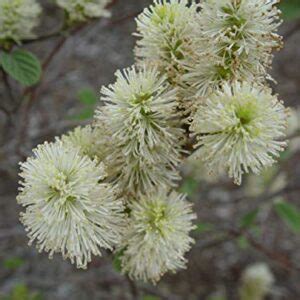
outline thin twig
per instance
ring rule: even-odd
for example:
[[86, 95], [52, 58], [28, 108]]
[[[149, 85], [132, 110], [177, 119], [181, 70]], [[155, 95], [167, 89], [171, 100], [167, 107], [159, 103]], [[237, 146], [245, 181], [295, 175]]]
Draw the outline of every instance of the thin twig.
[[118, 25], [124, 22], [134, 18], [139, 15], [140, 11], [141, 12], [140, 10], [135, 12], [134, 12], [128, 15], [126, 15], [118, 19], [112, 20], [108, 22], [106, 26], [111, 26]]
[[54, 58], [64, 45], [68, 38], [71, 35], [75, 35], [88, 25], [90, 23], [84, 23], [71, 31], [70, 35], [67, 35], [62, 36], [55, 45], [54, 47], [42, 64], [42, 77], [40, 81], [40, 84], [29, 88], [25, 90], [23, 94], [23, 98], [28, 97], [24, 104], [23, 109], [21, 115], [24, 119], [19, 123], [21, 123], [20, 127], [20, 131], [18, 141], [16, 145], [16, 152], [21, 154], [20, 148], [26, 138], [26, 134], [30, 113], [31, 108], [36, 100], [37, 96], [38, 88], [42, 87], [43, 81], [43, 76], [50, 65]]
[[133, 300], [139, 300], [140, 298], [140, 294], [137, 286], [135, 282], [132, 280], [126, 275], [126, 279], [128, 283], [131, 293], [132, 297]]
[[48, 34], [42, 35], [44, 36], [39, 36], [35, 38], [24, 40], [22, 42], [23, 45], [33, 44], [34, 43], [43, 41], [48, 40], [53, 38], [58, 37], [62, 35], [62, 31], [61, 29], [59, 30]]
[[258, 242], [247, 232], [239, 230], [233, 229], [228, 230], [228, 232], [231, 236], [237, 237], [244, 236], [251, 246], [259, 252], [263, 254], [270, 259], [285, 269], [289, 271], [295, 271], [299, 272], [300, 268], [296, 266], [295, 265], [289, 258], [287, 255], [278, 252], [273, 249], [272, 250], [263, 246], [263, 245]]
[[117, 4], [118, 0], [111, 0], [111, 2], [105, 7], [108, 9], [112, 7]]
[[14, 104], [16, 103], [16, 100], [13, 94], [11, 85], [10, 84], [9, 80], [7, 76], [7, 75], [4, 70], [2, 70], [4, 86], [5, 86], [7, 93], [8, 96], [11, 102]]
[[267, 200], [272, 200], [277, 197], [281, 196], [285, 194], [288, 194], [293, 192], [300, 191], [300, 186], [288, 186], [278, 191], [271, 193], [266, 192], [259, 196], [244, 196], [232, 197], [232, 201], [231, 199], [230, 203], [236, 203], [241, 201], [252, 202], [253, 206], [257, 207], [258, 206], [260, 205], [263, 200], [265, 204]]
[[16, 145], [16, 153], [21, 154], [21, 150], [20, 148], [23, 143], [24, 145], [24, 142], [26, 138], [26, 133], [29, 120], [30, 112], [31, 108], [33, 104], [37, 98], [37, 90], [42, 84], [43, 77], [44, 73], [49, 66], [51, 62], [55, 56], [63, 46], [67, 39], [67, 36], [62, 36], [56, 44], [50, 53], [42, 64], [42, 77], [39, 85], [26, 89], [23, 94], [23, 98], [25, 98], [24, 104], [23, 109], [21, 113], [21, 117], [23, 118], [20, 123], [20, 129], [18, 141]]
[[11, 116], [10, 112], [6, 107], [1, 104], [0, 105], [0, 110], [5, 114], [9, 121], [10, 119], [11, 121]]

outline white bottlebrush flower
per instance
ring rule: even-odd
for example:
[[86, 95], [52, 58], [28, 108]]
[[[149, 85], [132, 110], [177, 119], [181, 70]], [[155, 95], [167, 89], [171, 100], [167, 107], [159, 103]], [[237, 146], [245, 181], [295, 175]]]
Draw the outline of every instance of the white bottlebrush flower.
[[176, 90], [171, 90], [165, 76], [161, 76], [156, 69], [143, 67], [139, 72], [133, 67], [116, 73], [117, 80], [115, 84], [102, 88], [102, 99], [106, 106], [101, 106], [96, 113], [97, 124], [101, 128], [105, 128], [114, 144], [111, 148], [111, 153], [106, 160], [111, 162], [110, 170], [115, 169], [115, 175], [121, 187], [133, 194], [145, 194], [151, 192], [157, 185], [172, 186], [179, 177], [177, 167], [181, 158], [182, 131], [178, 126], [176, 108]]
[[92, 159], [94, 159], [99, 162], [103, 162], [106, 158], [110, 150], [110, 139], [107, 135], [102, 128], [94, 128], [89, 125], [84, 127], [78, 127], [71, 131], [67, 134], [62, 136], [61, 139], [65, 145], [74, 149], [78, 148], [81, 155], [86, 155]]
[[191, 127], [191, 131], [196, 134], [198, 139], [196, 156], [206, 162], [210, 170], [217, 173], [225, 168], [228, 169], [229, 176], [234, 178], [234, 180], [237, 184], [241, 183], [243, 173], [247, 173], [251, 170], [255, 173], [259, 173], [263, 167], [269, 166], [273, 164], [276, 158], [286, 145], [286, 142], [282, 141], [285, 135], [286, 127], [286, 111], [282, 103], [277, 100], [277, 96], [273, 96], [270, 90], [266, 87], [255, 86], [248, 83], [241, 83], [235, 82], [232, 86], [225, 84], [220, 92], [218, 91], [210, 96], [205, 104], [201, 105], [195, 115]]
[[38, 2], [34, 0], [0, 0], [0, 44], [4, 41], [9, 41], [20, 42], [24, 39], [26, 39], [34, 37], [33, 30], [38, 24], [39, 20], [39, 16], [41, 12], [41, 8]]
[[155, 0], [153, 4], [137, 17], [137, 32], [135, 35], [139, 38], [135, 52], [138, 61], [146, 62], [152, 65], [158, 66], [160, 71], [168, 74], [169, 79], [177, 84], [181, 74], [185, 72], [185, 64], [194, 54], [195, 48], [194, 44], [196, 9], [196, 4], [188, 5], [188, 0]]
[[274, 277], [271, 271], [268, 266], [264, 263], [256, 263], [256, 264], [249, 266], [244, 272], [242, 276], [242, 280], [241, 285], [239, 292], [241, 300], [264, 300], [267, 295], [271, 292], [272, 287], [274, 283]]
[[188, 234], [194, 227], [191, 222], [197, 217], [192, 211], [191, 205], [185, 200], [185, 196], [174, 191], [168, 194], [166, 190], [160, 190], [147, 197], [142, 197], [139, 201], [135, 201], [129, 205], [130, 211], [129, 231], [124, 235], [124, 242], [120, 244], [123, 250], [121, 258], [121, 263], [123, 272], [128, 274], [133, 279], [156, 282], [168, 271], [174, 272], [185, 267], [186, 263], [185, 254], [191, 248], [191, 244], [195, 241]]
[[72, 23], [75, 22], [81, 22], [91, 18], [106, 17], [110, 17], [110, 12], [106, 9], [107, 5], [112, 1], [110, 0], [56, 0], [57, 4], [66, 11], [67, 15], [68, 21]]
[[219, 55], [214, 54], [214, 50], [205, 50], [199, 50], [197, 58], [191, 61], [187, 67], [187, 73], [183, 75], [182, 79], [187, 86], [195, 92], [196, 96], [204, 97], [203, 100], [213, 92], [221, 88], [224, 83], [238, 81], [252, 81], [261, 82], [265, 81], [265, 77], [261, 75], [261, 71], [258, 70], [258, 65], [255, 57], [247, 56], [247, 60], [243, 61], [243, 63], [238, 65], [234, 63], [234, 67], [231, 63], [229, 65], [225, 65], [223, 60]]
[[265, 80], [267, 69], [271, 64], [273, 56], [272, 51], [281, 47], [282, 43], [281, 38], [277, 33], [277, 29], [281, 23], [279, 17], [279, 10], [275, 7], [279, 0], [205, 0], [200, 3], [201, 10], [198, 17], [199, 35], [198, 49], [199, 56], [196, 60], [192, 62], [190, 73], [186, 79], [188, 83], [194, 84], [197, 89], [199, 94], [204, 95], [220, 85], [224, 80], [250, 80], [255, 79], [261, 81]]
[[116, 197], [117, 192], [112, 185], [98, 182], [105, 177], [103, 166], [97, 164], [86, 156], [79, 155], [78, 150], [65, 147], [61, 141], [54, 143], [45, 143], [33, 150], [34, 156], [21, 164], [21, 182], [20, 192], [17, 198], [19, 204], [26, 208], [25, 212], [21, 213], [21, 221], [28, 232], [31, 244], [35, 241], [39, 250], [49, 252], [49, 257], [58, 252], [62, 253], [64, 258], [68, 258], [79, 267], [85, 268], [93, 255], [101, 255], [100, 248], [112, 250], [115, 245], [120, 242], [125, 223], [123, 213], [124, 208], [121, 200]]

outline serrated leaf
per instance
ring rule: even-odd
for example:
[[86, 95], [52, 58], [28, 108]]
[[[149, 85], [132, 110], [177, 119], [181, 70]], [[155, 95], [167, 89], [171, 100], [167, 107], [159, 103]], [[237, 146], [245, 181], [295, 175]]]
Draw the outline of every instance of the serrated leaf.
[[300, 232], [300, 212], [297, 207], [289, 203], [282, 201], [280, 201], [276, 203], [275, 202], [274, 207], [277, 213], [286, 223], [292, 230], [296, 232]]
[[78, 93], [78, 95], [79, 101], [86, 105], [95, 105], [97, 102], [97, 97], [95, 93], [92, 89], [88, 88], [82, 88]]
[[18, 49], [11, 53], [2, 52], [1, 57], [0, 55], [0, 60], [2, 67], [5, 71], [7, 73], [13, 78], [25, 86], [31, 86], [37, 83], [40, 79], [42, 71], [40, 63], [38, 59], [35, 55], [30, 52]]
[[240, 222], [240, 226], [243, 228], [248, 228], [253, 225], [256, 220], [259, 210], [260, 209], [256, 209], [248, 213], [243, 217], [242, 218]]
[[300, 18], [300, 4], [299, 0], [283, 0], [279, 6], [279, 7], [282, 12], [283, 18], [287, 20], [292, 20], [298, 18]]

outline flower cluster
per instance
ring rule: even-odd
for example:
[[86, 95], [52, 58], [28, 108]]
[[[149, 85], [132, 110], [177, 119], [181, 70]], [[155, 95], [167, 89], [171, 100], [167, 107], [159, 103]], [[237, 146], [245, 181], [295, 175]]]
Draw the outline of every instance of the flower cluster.
[[193, 239], [188, 236], [190, 230], [195, 229], [191, 221], [197, 217], [192, 212], [191, 205], [186, 202], [183, 195], [173, 191], [169, 195], [165, 189], [161, 189], [154, 194], [150, 195], [130, 204], [131, 215], [129, 228], [125, 235], [121, 248], [124, 252], [121, 259], [122, 263], [123, 271], [128, 273], [131, 278], [147, 281], [157, 282], [163, 274], [169, 271], [174, 272], [185, 267], [186, 261], [183, 254], [190, 249]]
[[102, 100], [106, 105], [99, 108], [96, 114], [98, 128], [104, 128], [113, 139], [111, 152], [107, 159], [113, 162], [111, 169], [118, 180], [118, 184], [132, 195], [149, 194], [159, 186], [170, 187], [180, 178], [176, 169], [180, 161], [183, 133], [176, 111], [176, 91], [170, 87], [165, 76], [161, 76], [156, 68], [148, 68], [144, 66], [140, 71], [133, 67], [116, 74], [116, 83], [102, 89]]
[[90, 158], [99, 162], [103, 162], [106, 158], [110, 150], [111, 145], [110, 144], [110, 139], [106, 133], [102, 130], [98, 128], [94, 128], [89, 125], [83, 127], [78, 127], [73, 130], [67, 134], [62, 136], [61, 139], [64, 144], [65, 145], [71, 148], [78, 149], [80, 154], [88, 156]]
[[286, 145], [281, 139], [285, 137], [286, 123], [286, 115], [284, 107], [271, 92], [268, 88], [264, 87], [254, 86], [248, 83], [240, 83], [236, 82], [231, 85], [225, 84], [220, 91], [217, 91], [209, 96], [205, 104], [201, 105], [195, 114], [191, 129], [198, 137], [197, 149], [195, 156], [207, 162], [209, 167], [212, 172], [218, 172], [224, 169], [228, 169], [229, 176], [234, 178], [237, 185], [241, 183], [243, 173], [251, 171], [258, 173], [264, 167], [274, 164], [274, 158], [279, 156], [279, 152], [283, 150]]
[[200, 3], [201, 10], [198, 16], [199, 36], [199, 59], [191, 65], [190, 71], [186, 78], [187, 82], [196, 88], [198, 94], [204, 96], [212, 92], [217, 88], [225, 81], [236, 80], [247, 80], [264, 81], [267, 74], [267, 70], [270, 66], [272, 62], [272, 50], [280, 48], [282, 44], [281, 37], [276, 33], [277, 29], [281, 23], [279, 17], [279, 11], [275, 5], [280, 1], [277, 0], [205, 0]]
[[[134, 279], [156, 283], [166, 272], [184, 268], [187, 263], [184, 257], [194, 240], [188, 235], [194, 227], [192, 223], [196, 217], [184, 196], [176, 191], [181, 178], [179, 170], [184, 159], [196, 148], [190, 159], [198, 160], [196, 165], [212, 173], [228, 174], [237, 184], [241, 183], [243, 174], [250, 172], [258, 173], [272, 164], [286, 145], [285, 136], [287, 114], [283, 104], [266, 84], [267, 72], [272, 60], [272, 50], [281, 46], [281, 38], [275, 33], [280, 22], [275, 0], [205, 0], [198, 4], [185, 0], [156, 0], [137, 19], [136, 65], [122, 71], [116, 71], [116, 82], [101, 89], [101, 103], [96, 111], [93, 124], [85, 127], [79, 127], [50, 144], [45, 144], [34, 150], [35, 156], [22, 164], [22, 186], [17, 201], [27, 208], [20, 218], [29, 232], [30, 242], [36, 240], [40, 250], [50, 251], [50, 255], [58, 251], [81, 267], [85, 267], [93, 255], [100, 255], [100, 248], [116, 250], [121, 261], [122, 271]], [[66, 11], [70, 22], [82, 21], [88, 18], [106, 14], [104, 8], [108, 1], [56, 0]]]
[[[19, 43], [23, 40], [30, 39], [35, 37], [33, 30], [39, 23], [39, 17], [42, 11], [40, 4], [35, 0], [0, 0], [0, 45], [9, 42], [14, 42]], [[66, 13], [66, 23], [72, 24], [78, 22], [83, 22], [90, 18], [106, 17], [110, 16], [110, 12], [106, 8], [111, 0], [56, 0], [58, 6], [64, 9]]]
[[0, 0], [0, 44], [5, 41], [10, 41], [19, 42], [23, 39], [26, 39], [34, 37], [33, 30], [38, 24], [39, 20], [39, 16], [41, 12], [41, 8], [38, 2], [34, 0]]
[[20, 192], [17, 199], [19, 203], [27, 209], [21, 215], [21, 220], [28, 232], [30, 239], [30, 244], [36, 241], [39, 251], [48, 251], [51, 258], [55, 252], [61, 252], [64, 258], [68, 258], [79, 267], [86, 268], [87, 263], [91, 261], [91, 255], [101, 255], [100, 248], [111, 249], [121, 240], [126, 223], [123, 213], [124, 208], [122, 200], [118, 198], [118, 192], [112, 184], [102, 182], [106, 175], [103, 165], [98, 165], [86, 156], [81, 156], [77, 148], [67, 147], [59, 140], [54, 143], [46, 143], [33, 150], [34, 156], [21, 164], [21, 174], [22, 178]]
[[72, 23], [81, 22], [91, 18], [106, 17], [110, 16], [110, 14], [106, 7], [111, 0], [56, 0], [57, 4], [64, 9], [67, 15], [68, 22]]
[[176, 0], [167, 1], [165, 0], [155, 0], [153, 5], [145, 9], [143, 13], [137, 18], [137, 32], [135, 35], [140, 38], [137, 43], [135, 52], [138, 62], [144, 63], [145, 61], [149, 64], [157, 66], [161, 72], [168, 74], [168, 77], [171, 82], [177, 83], [181, 83], [181, 77], [185, 72], [187, 63], [195, 54], [194, 40], [195, 32], [196, 11], [197, 5], [193, 4], [190, 7], [187, 0], [180, 1]]

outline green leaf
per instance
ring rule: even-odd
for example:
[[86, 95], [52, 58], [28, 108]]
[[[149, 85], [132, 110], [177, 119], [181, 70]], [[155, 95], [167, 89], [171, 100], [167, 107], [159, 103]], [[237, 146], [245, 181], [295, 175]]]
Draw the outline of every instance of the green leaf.
[[17, 284], [14, 288], [11, 295], [11, 298], [15, 300], [24, 299], [28, 299], [29, 291], [26, 285], [22, 284]]
[[88, 107], [84, 109], [80, 112], [80, 113], [69, 117], [69, 119], [77, 121], [82, 121], [87, 120], [92, 118], [94, 114], [94, 108], [92, 107]]
[[300, 213], [298, 209], [298, 208], [291, 204], [283, 201], [280, 201], [276, 203], [275, 202], [274, 207], [277, 213], [286, 223], [292, 230], [296, 232], [300, 232]]
[[113, 267], [116, 272], [121, 273], [122, 268], [121, 263], [121, 258], [124, 252], [124, 250], [120, 250], [122, 251], [117, 252], [114, 257], [113, 260], [112, 265], [113, 263]]
[[40, 63], [38, 59], [35, 55], [30, 52], [23, 50], [18, 49], [11, 53], [2, 52], [0, 58], [0, 62], [4, 70], [13, 78], [25, 86], [31, 86], [37, 83], [40, 79], [42, 71]]
[[240, 248], [244, 250], [248, 248], [249, 248], [250, 245], [249, 244], [248, 240], [243, 236], [242, 236], [237, 239], [237, 243]]
[[8, 297], [3, 299], [8, 300], [42, 300], [43, 296], [39, 293], [33, 292], [33, 293], [30, 291], [26, 285], [19, 283], [20, 284], [16, 284], [15, 286]]
[[240, 226], [243, 228], [248, 228], [252, 226], [256, 220], [259, 210], [260, 209], [256, 209], [246, 214], [240, 221]]
[[95, 105], [97, 102], [97, 97], [95, 93], [92, 89], [88, 88], [82, 88], [78, 93], [78, 95], [79, 101], [86, 105]]
[[286, 20], [292, 20], [300, 17], [300, 5], [299, 0], [283, 0], [279, 6], [279, 7], [283, 14], [283, 18]]
[[194, 178], [190, 177], [188, 177], [183, 183], [180, 189], [181, 192], [187, 194], [189, 196], [193, 196], [195, 192], [196, 192], [198, 187], [198, 183]]
[[25, 262], [24, 260], [18, 257], [11, 257], [13, 258], [6, 259], [4, 262], [4, 267], [7, 269], [14, 270], [18, 268], [24, 264]]
[[286, 149], [286, 150], [280, 153], [280, 160], [282, 161], [286, 160], [290, 158], [292, 154], [292, 151], [290, 149]]
[[120, 273], [122, 269], [121, 266], [121, 261], [119, 256], [115, 256], [117, 257], [114, 257], [113, 262], [113, 267], [116, 272]]
[[198, 223], [197, 226], [198, 227], [194, 230], [199, 233], [209, 231], [213, 229], [213, 225], [208, 223]]

